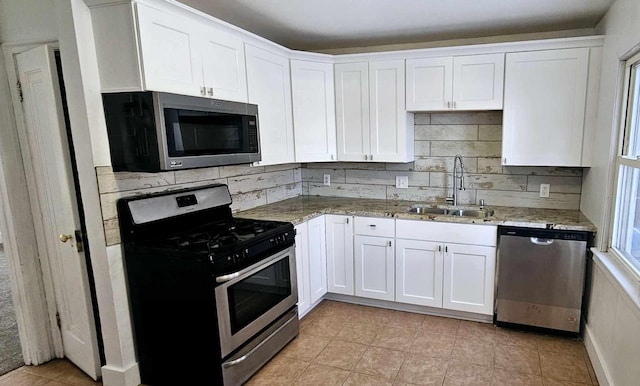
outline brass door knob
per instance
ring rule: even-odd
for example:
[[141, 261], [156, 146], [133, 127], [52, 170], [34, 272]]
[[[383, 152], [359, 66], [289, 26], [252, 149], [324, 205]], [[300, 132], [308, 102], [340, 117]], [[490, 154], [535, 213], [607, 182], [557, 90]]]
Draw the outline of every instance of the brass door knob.
[[62, 234], [59, 235], [59, 240], [64, 243], [65, 243], [69, 240], [72, 239], [72, 235]]

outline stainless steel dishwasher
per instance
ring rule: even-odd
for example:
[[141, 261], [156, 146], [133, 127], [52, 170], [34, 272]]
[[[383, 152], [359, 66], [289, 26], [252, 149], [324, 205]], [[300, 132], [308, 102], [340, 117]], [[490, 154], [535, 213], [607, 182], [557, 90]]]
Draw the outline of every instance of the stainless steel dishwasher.
[[589, 232], [509, 227], [499, 227], [496, 309], [496, 325], [521, 325], [576, 333], [580, 331], [587, 256], [587, 246], [590, 236]]

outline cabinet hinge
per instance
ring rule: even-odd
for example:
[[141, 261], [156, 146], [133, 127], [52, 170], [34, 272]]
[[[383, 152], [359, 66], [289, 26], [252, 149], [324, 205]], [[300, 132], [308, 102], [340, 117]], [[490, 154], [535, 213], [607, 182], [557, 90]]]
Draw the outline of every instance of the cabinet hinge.
[[21, 103], [22, 103], [24, 99], [23, 97], [23, 93], [21, 83], [18, 79], [17, 84], [17, 86], [18, 96]]
[[59, 312], [57, 310], [56, 315], [56, 323], [58, 328], [61, 329], [61, 320]]

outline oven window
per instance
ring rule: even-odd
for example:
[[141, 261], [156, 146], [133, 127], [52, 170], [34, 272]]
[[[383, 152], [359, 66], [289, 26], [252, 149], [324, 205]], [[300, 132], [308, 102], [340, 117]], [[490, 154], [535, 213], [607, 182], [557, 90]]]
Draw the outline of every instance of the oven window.
[[289, 262], [289, 258], [284, 258], [229, 287], [228, 291], [231, 331], [233, 335], [248, 325], [276, 305], [291, 295], [291, 282]]
[[246, 122], [251, 116], [236, 114], [230, 114], [179, 109], [165, 108], [164, 113], [168, 153], [170, 157], [227, 154], [233, 154], [247, 152], [246, 126]]

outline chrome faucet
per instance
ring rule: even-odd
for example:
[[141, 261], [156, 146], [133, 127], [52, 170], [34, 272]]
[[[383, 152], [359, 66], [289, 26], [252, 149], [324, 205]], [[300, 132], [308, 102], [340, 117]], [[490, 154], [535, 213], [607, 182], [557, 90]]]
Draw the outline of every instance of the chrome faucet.
[[[464, 177], [464, 167], [462, 157], [460, 154], [457, 154], [454, 159], [453, 172], [453, 184], [452, 197], [447, 198], [445, 201], [452, 202], [453, 206], [457, 206], [458, 195], [457, 192], [459, 190], [465, 190]], [[457, 184], [459, 179], [459, 185]]]

